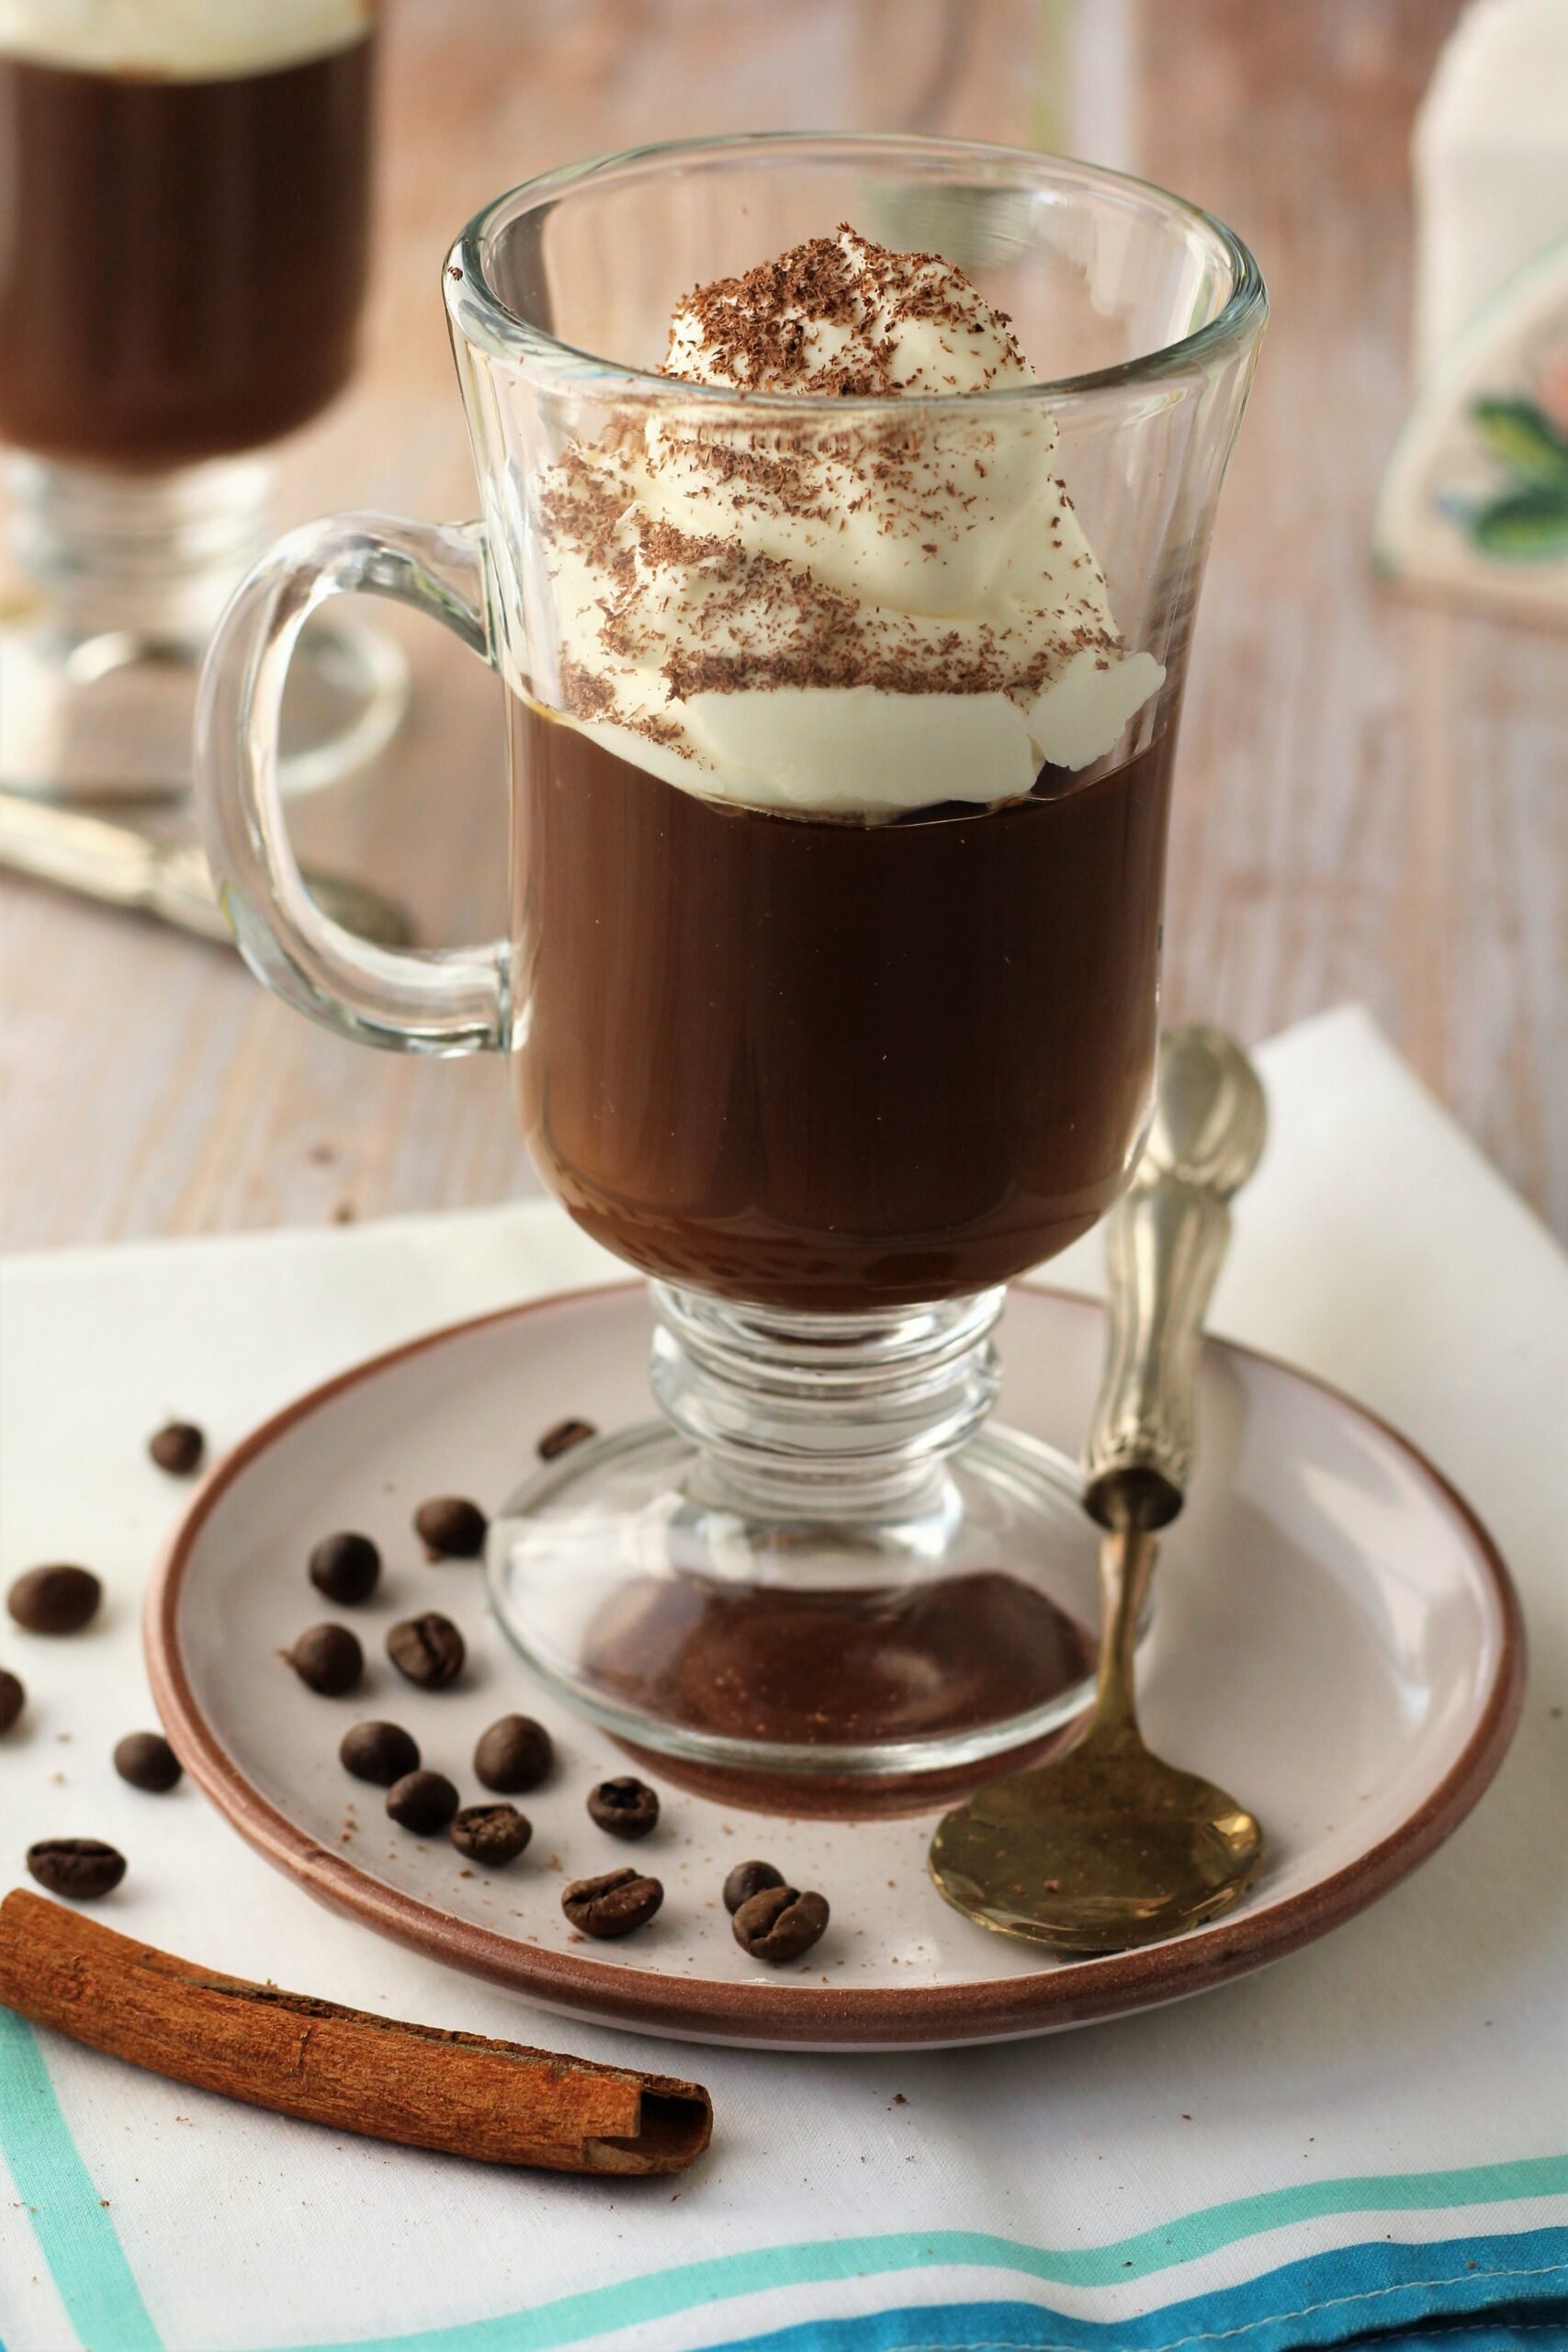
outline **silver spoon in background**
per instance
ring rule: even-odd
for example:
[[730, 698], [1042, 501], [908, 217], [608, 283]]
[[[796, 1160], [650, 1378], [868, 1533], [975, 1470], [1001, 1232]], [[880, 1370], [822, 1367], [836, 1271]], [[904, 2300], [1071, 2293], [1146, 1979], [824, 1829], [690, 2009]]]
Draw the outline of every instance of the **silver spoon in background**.
[[1110, 1329], [1107, 1366], [1086, 1447], [1086, 1509], [1107, 1532], [1100, 1544], [1101, 1636], [1096, 1700], [1085, 1729], [1046, 1763], [989, 1782], [939, 1824], [928, 1865], [944, 1898], [987, 1928], [1060, 1949], [1098, 1953], [1156, 1940], [1213, 1918], [1235, 1902], [1256, 1872], [1264, 1843], [1257, 1819], [1224, 1791], [1154, 1756], [1142, 1740], [1134, 1703], [1134, 1639], [1156, 1551], [1154, 1533], [1179, 1513], [1194, 1460], [1196, 1385], [1201, 1323], [1229, 1238], [1228, 1200], [1254, 1170], [1266, 1136], [1263, 1091], [1245, 1054], [1218, 1030], [1195, 1024], [1161, 1036], [1155, 1126], [1130, 1190], [1106, 1224]]
[[[198, 842], [160, 839], [130, 820], [69, 808], [0, 787], [0, 865], [129, 910], [150, 913], [205, 938], [233, 944]], [[413, 926], [404, 907], [350, 877], [306, 867], [306, 885], [321, 910], [363, 939], [392, 947], [412, 944]]]

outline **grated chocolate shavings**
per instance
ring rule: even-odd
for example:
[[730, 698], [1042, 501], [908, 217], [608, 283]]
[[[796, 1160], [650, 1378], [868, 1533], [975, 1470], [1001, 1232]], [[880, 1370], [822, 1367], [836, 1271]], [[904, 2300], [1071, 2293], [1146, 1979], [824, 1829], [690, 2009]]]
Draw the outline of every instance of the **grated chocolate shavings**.
[[[572, 443], [541, 483], [537, 512], [563, 612], [558, 695], [567, 716], [629, 727], [666, 750], [694, 758], [678, 707], [694, 695], [866, 685], [902, 695], [1002, 693], [1026, 704], [1078, 652], [1092, 648], [1102, 668], [1120, 645], [1104, 607], [1102, 572], [1082, 553], [1068, 559], [1094, 585], [1071, 583], [1041, 564], [1045, 544], [1060, 553], [1073, 507], [1048, 465], [1055, 427], [1037, 412], [1014, 412], [1008, 437], [987, 413], [807, 413], [796, 427], [746, 409], [746, 395], [782, 392], [851, 399], [1032, 380], [1004, 314], [991, 311], [964, 277], [934, 254], [894, 254], [844, 226], [750, 271], [695, 289], [678, 305], [663, 374], [734, 388], [738, 403], [617, 414], [595, 439]], [[1021, 577], [986, 608], [944, 618], [894, 600], [977, 527], [1010, 531], [1021, 477], [1036, 523]], [[876, 571], [862, 590], [855, 574], [876, 548]], [[911, 322], [935, 332], [898, 342]], [[990, 359], [965, 344], [987, 336]]]

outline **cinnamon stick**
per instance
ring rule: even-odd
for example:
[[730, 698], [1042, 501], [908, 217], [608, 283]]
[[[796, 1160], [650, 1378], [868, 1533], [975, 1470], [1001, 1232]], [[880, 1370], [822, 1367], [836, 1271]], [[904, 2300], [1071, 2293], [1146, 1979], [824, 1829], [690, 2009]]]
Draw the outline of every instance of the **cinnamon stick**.
[[389, 2141], [499, 2163], [574, 2172], [646, 2175], [680, 2172], [706, 2147], [711, 2134], [711, 2099], [701, 2086], [473, 2035], [399, 2021], [208, 1971], [133, 1940], [24, 1889], [0, 1902], [0, 2004], [90, 2046], [175, 2079], [283, 2114]]

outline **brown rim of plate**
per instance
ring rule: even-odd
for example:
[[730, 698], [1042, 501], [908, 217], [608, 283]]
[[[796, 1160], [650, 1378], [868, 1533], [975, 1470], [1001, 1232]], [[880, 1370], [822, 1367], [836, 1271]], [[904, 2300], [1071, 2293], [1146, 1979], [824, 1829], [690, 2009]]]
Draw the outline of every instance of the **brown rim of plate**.
[[[1518, 1721], [1525, 1690], [1526, 1640], [1520, 1604], [1496, 1545], [1467, 1502], [1419, 1449], [1382, 1418], [1325, 1382], [1255, 1350], [1216, 1339], [1213, 1346], [1312, 1387], [1378, 1430], [1422, 1471], [1470, 1539], [1494, 1589], [1503, 1629], [1498, 1669], [1469, 1741], [1444, 1778], [1390, 1835], [1313, 1888], [1160, 1945], [973, 1984], [874, 1988], [681, 1979], [636, 1972], [500, 1935], [387, 1886], [299, 1829], [251, 1786], [197, 1705], [179, 1648], [175, 1623], [183, 1581], [198, 1533], [229, 1487], [285, 1432], [335, 1396], [399, 1363], [497, 1324], [642, 1287], [629, 1283], [557, 1293], [446, 1326], [377, 1355], [312, 1388], [254, 1430], [208, 1474], [154, 1571], [145, 1602], [144, 1642], [152, 1695], [169, 1737], [192, 1777], [253, 1847], [326, 1905], [430, 1957], [527, 1995], [625, 2028], [766, 2045], [856, 2049], [999, 2040], [1105, 2018], [1206, 1990], [1285, 1956], [1363, 1910], [1434, 1852], [1477, 1803], [1500, 1766]], [[1099, 1316], [1100, 1302], [1035, 1284], [1015, 1286], [1025, 1295]]]

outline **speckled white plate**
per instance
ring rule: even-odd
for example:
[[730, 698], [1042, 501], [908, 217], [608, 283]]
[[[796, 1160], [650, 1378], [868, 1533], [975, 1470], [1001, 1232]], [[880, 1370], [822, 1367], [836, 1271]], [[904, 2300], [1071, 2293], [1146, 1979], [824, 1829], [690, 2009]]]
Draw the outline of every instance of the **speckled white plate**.
[[[1157, 2004], [1250, 1971], [1327, 1931], [1369, 1904], [1434, 1849], [1477, 1800], [1506, 1749], [1523, 1693], [1523, 1645], [1517, 1603], [1496, 1550], [1463, 1502], [1411, 1445], [1354, 1405], [1300, 1374], [1222, 1342], [1207, 1347], [1201, 1392], [1202, 1464], [1186, 1510], [1164, 1544], [1156, 1621], [1140, 1658], [1145, 1726], [1154, 1746], [1240, 1794], [1265, 1824], [1269, 1860], [1244, 1905], [1211, 1927], [1135, 1952], [1066, 1962], [975, 1928], [939, 1900], [923, 1868], [934, 1814], [890, 1819], [768, 1819], [666, 1786], [660, 1828], [636, 1849], [615, 1844], [586, 1818], [586, 1790], [625, 1759], [528, 1676], [489, 1616], [477, 1565], [425, 1565], [409, 1521], [418, 1499], [445, 1490], [495, 1503], [515, 1486], [537, 1434], [569, 1413], [610, 1428], [645, 1416], [649, 1315], [641, 1286], [557, 1297], [430, 1335], [318, 1388], [258, 1430], [214, 1470], [194, 1499], [150, 1594], [146, 1636], [154, 1690], [169, 1734], [189, 1770], [244, 1837], [315, 1895], [396, 1939], [569, 2014], [697, 2039], [831, 2050], [964, 2043], [1048, 2031]], [[469, 1874], [446, 1838], [416, 1839], [386, 1820], [381, 1792], [344, 1773], [336, 1746], [350, 1721], [389, 1714], [474, 1802], [471, 1749], [484, 1725], [512, 1709], [536, 1714], [556, 1736], [558, 1770], [523, 1803], [536, 1827], [527, 1853], [504, 1871]], [[1100, 1371], [1103, 1329], [1098, 1307], [1041, 1290], [1016, 1291], [1001, 1328], [1004, 1419], [1071, 1452], [1086, 1422]], [[833, 1922], [813, 1953], [781, 1972], [752, 1962], [735, 1946], [717, 1891], [729, 1865], [757, 1853], [829, 1897]], [[667, 1899], [652, 1926], [619, 1944], [584, 1942], [561, 1916], [563, 1883], [634, 1860], [664, 1881]], [[382, 1638], [394, 1619], [434, 1606], [462, 1625], [470, 1664], [447, 1691], [414, 1691], [385, 1661]], [[328, 1612], [355, 1624], [370, 1662], [364, 1688], [330, 1702], [304, 1690], [276, 1654]], [[344, 1526], [372, 1534], [388, 1564], [369, 1606], [330, 1612], [304, 1574], [312, 1542]]]

